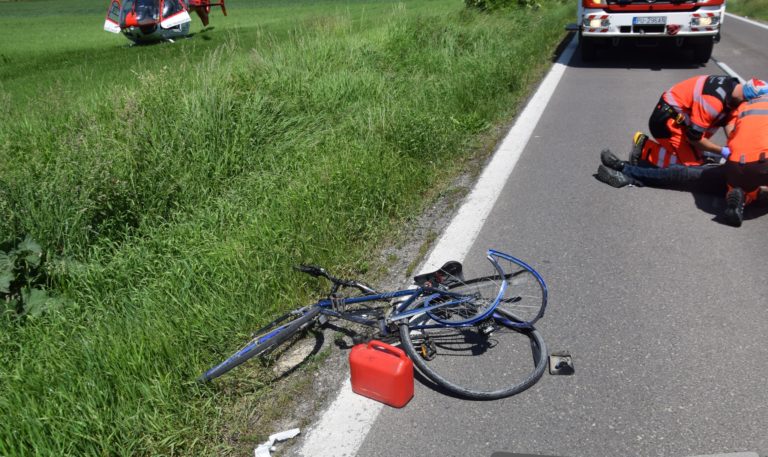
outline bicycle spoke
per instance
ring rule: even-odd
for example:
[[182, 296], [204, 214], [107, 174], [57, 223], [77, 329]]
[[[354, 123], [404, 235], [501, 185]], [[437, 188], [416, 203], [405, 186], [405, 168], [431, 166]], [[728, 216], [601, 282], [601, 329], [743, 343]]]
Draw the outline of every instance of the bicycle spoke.
[[428, 377], [443, 387], [463, 397], [482, 399], [502, 398], [525, 390], [544, 374], [547, 355], [544, 341], [532, 324], [543, 316], [547, 300], [547, 290], [542, 278], [531, 268], [521, 261], [499, 253], [494, 253], [485, 275], [470, 279], [444, 271], [443, 291], [426, 296], [409, 307], [407, 311], [436, 306], [418, 317], [400, 325], [403, 346], [420, 370]]
[[[491, 332], [486, 333], [481, 326], [430, 328], [411, 331], [405, 323], [401, 327], [401, 338], [404, 348], [422, 373], [443, 387], [460, 396], [479, 399], [494, 399], [513, 395], [531, 386], [543, 373], [546, 366], [546, 347], [538, 331], [513, 328], [498, 323]], [[422, 325], [435, 324], [435, 321], [422, 321]], [[505, 314], [506, 319], [513, 318]]]

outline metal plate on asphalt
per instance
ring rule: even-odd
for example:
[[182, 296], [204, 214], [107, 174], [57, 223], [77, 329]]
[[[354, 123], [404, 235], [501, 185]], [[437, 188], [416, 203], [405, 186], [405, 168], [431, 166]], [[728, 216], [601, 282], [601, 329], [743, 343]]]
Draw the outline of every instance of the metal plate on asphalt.
[[553, 352], [549, 357], [549, 370], [551, 375], [571, 375], [575, 373], [572, 356], [566, 352]]

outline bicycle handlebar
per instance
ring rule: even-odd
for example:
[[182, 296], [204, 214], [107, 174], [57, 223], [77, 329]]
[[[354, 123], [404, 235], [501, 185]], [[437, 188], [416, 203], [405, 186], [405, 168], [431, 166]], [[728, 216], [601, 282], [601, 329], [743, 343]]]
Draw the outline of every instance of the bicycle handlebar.
[[292, 268], [296, 269], [296, 270], [310, 275], [314, 277], [324, 276], [330, 279], [330, 276], [324, 268], [312, 265], [305, 265], [297, 265]]
[[333, 286], [330, 295], [335, 294], [339, 287], [350, 287], [355, 288], [366, 294], [373, 294], [377, 293], [373, 288], [364, 283], [354, 280], [345, 280], [337, 278], [328, 273], [324, 268], [313, 265], [302, 265], [293, 266], [298, 271], [308, 274], [314, 277], [324, 277], [333, 283]]

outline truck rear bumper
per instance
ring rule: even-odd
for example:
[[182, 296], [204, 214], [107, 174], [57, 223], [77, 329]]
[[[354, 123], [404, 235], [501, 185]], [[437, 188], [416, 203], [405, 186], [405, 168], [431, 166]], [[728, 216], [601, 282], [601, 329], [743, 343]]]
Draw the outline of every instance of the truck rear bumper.
[[579, 26], [582, 35], [586, 37], [605, 38], [613, 37], [632, 38], [649, 38], [711, 36], [717, 35], [724, 16], [724, 6], [719, 7], [701, 8], [694, 12], [643, 12], [621, 13], [608, 13], [600, 9], [584, 9]]

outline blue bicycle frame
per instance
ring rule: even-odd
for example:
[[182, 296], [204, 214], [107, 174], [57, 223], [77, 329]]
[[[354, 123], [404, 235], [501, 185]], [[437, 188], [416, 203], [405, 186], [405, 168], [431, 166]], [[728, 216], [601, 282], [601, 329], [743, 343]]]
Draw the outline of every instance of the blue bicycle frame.
[[[468, 319], [447, 321], [442, 319], [432, 311], [472, 302], [477, 298], [473, 295], [469, 295], [453, 292], [448, 288], [438, 288], [427, 285], [418, 286], [393, 292], [373, 293], [356, 297], [322, 299], [313, 304], [291, 312], [276, 320], [274, 324], [293, 316], [306, 316], [308, 322], [319, 314], [342, 319], [372, 327], [378, 327], [382, 335], [388, 335], [390, 324], [407, 322], [409, 328], [415, 330], [454, 327], [469, 327], [491, 318], [506, 326], [521, 329], [533, 329], [533, 324], [544, 315], [547, 301], [547, 288], [541, 276], [523, 261], [495, 250], [487, 250], [487, 258], [497, 272], [500, 281], [499, 290], [491, 304], [486, 306], [482, 312]], [[514, 263], [535, 275], [542, 289], [542, 305], [537, 315], [531, 320], [512, 320], [496, 310], [509, 286], [506, 274], [497, 259], [502, 259]], [[279, 326], [252, 341], [232, 356], [217, 366], [207, 371], [200, 379], [207, 381], [220, 375], [251, 357], [250, 353], [260, 345], [279, 336], [293, 325], [290, 322]], [[374, 320], [342, 311], [346, 306], [376, 301], [387, 301], [398, 298], [406, 298], [394, 306], [391, 314], [387, 317]], [[426, 314], [430, 317], [423, 322], [418, 322], [418, 317]], [[418, 299], [423, 300], [416, 308], [409, 309]]]
[[[466, 327], [475, 325], [491, 316], [506, 325], [517, 328], [529, 328], [544, 315], [547, 299], [547, 287], [541, 276], [532, 268], [524, 262], [514, 257], [491, 249], [487, 251], [487, 258], [495, 268], [501, 280], [499, 291], [492, 304], [487, 310], [480, 314], [464, 321], [445, 321], [430, 315], [436, 324], [411, 324], [411, 328], [416, 329], [447, 327]], [[410, 319], [437, 309], [454, 306], [463, 302], [471, 301], [473, 297], [452, 292], [445, 289], [440, 289], [428, 286], [419, 287], [378, 294], [367, 295], [359, 297], [319, 300], [314, 306], [320, 307], [322, 314], [349, 320], [371, 326], [376, 326], [378, 321], [351, 316], [335, 310], [334, 308], [373, 301], [389, 300], [402, 297], [410, 297], [396, 305], [392, 314], [387, 318], [386, 323], [392, 323], [406, 319]], [[509, 285], [504, 272], [496, 259], [498, 257], [514, 263], [533, 273], [542, 286], [543, 298], [543, 305], [538, 315], [532, 320], [524, 322], [514, 322], [494, 311], [503, 297]], [[424, 297], [425, 306], [420, 307], [406, 311], [419, 297]], [[450, 301], [441, 301], [437, 304], [429, 305], [430, 301], [436, 298], [442, 298], [448, 296], [457, 299]], [[381, 330], [386, 332], [386, 326], [382, 326]]]

